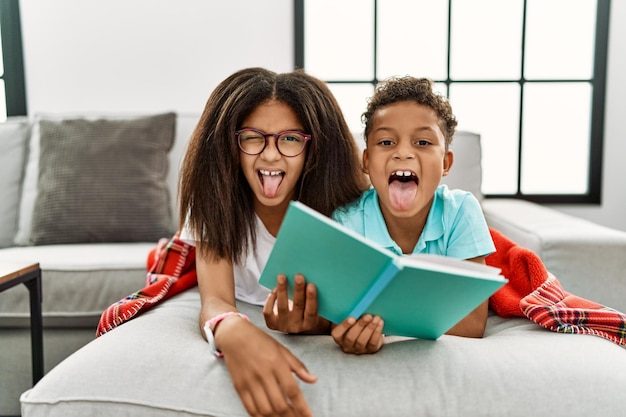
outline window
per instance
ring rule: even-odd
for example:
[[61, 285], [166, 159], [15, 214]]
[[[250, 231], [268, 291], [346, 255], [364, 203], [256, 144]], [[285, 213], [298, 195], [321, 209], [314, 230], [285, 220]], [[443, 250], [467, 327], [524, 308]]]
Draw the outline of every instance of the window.
[[425, 76], [434, 80], [440, 92], [448, 96], [459, 121], [458, 129], [481, 133], [483, 148], [483, 193], [488, 197], [515, 197], [543, 203], [600, 203], [603, 128], [610, 0], [454, 0], [442, 1], [420, 0], [295, 0], [295, 65], [328, 82], [340, 103], [353, 130], [362, 131], [360, 116], [378, 81], [393, 75]]
[[0, 121], [5, 121], [7, 116], [23, 115], [27, 115], [22, 47], [20, 17], [19, 12], [19, 2], [14, 0], [0, 0], [0, 36], [1, 40], [0, 69]]

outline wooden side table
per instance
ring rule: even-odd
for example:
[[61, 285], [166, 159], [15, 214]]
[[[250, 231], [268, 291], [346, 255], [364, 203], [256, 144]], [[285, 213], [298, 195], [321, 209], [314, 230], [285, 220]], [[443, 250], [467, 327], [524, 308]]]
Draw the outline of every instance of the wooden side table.
[[33, 386], [42, 378], [44, 373], [43, 352], [43, 332], [41, 303], [42, 299], [41, 271], [39, 263], [4, 263], [0, 265], [0, 292], [7, 290], [20, 284], [24, 284], [28, 288], [30, 297], [31, 346], [32, 354], [32, 364]]

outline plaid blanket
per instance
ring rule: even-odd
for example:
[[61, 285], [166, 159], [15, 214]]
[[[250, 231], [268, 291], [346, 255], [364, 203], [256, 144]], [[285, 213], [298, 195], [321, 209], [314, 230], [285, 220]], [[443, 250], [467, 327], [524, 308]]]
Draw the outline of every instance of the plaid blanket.
[[146, 283], [145, 287], [140, 290], [125, 297], [107, 308], [101, 316], [96, 333], [97, 337], [113, 329], [164, 300], [192, 287], [197, 285], [195, 262], [195, 247], [180, 240], [176, 234], [171, 240], [163, 239], [159, 240], [156, 247], [151, 251], [148, 257]]
[[555, 332], [566, 333], [590, 334], [602, 337], [622, 346], [626, 346], [626, 315], [616, 310], [572, 294], [564, 290], [557, 278], [548, 271], [538, 255], [526, 248], [519, 246], [496, 230], [489, 229], [497, 251], [486, 258], [486, 264], [502, 269], [502, 274], [509, 279], [508, 283], [495, 293], [489, 300], [490, 307], [501, 317], [526, 317], [543, 327]]
[[[526, 317], [541, 326], [555, 332], [597, 335], [622, 346], [626, 346], [626, 315], [616, 310], [571, 294], [564, 290], [556, 277], [548, 271], [538, 255], [526, 248], [519, 246], [496, 230], [490, 229], [497, 251], [485, 258], [487, 264], [502, 269], [502, 274], [510, 281], [489, 298], [489, 307], [502, 317]], [[148, 256], [146, 287], [113, 304], [104, 311], [97, 328], [96, 336], [100, 336], [131, 319], [155, 305], [197, 284], [195, 265], [195, 247], [182, 241], [176, 235], [169, 240], [162, 238]]]

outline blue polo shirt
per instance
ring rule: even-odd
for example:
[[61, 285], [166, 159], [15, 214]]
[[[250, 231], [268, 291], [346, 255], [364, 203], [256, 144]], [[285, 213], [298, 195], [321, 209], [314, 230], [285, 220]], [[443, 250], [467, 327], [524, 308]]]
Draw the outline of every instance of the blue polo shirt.
[[[421, 253], [442, 255], [460, 259], [468, 259], [480, 256], [485, 256], [495, 251], [495, 247], [478, 200], [469, 192], [461, 190], [451, 190], [445, 185], [440, 185], [436, 190], [431, 208], [429, 212], [425, 226], [413, 253]], [[362, 195], [359, 200], [349, 206], [336, 210], [333, 214], [333, 218], [341, 224], [386, 248], [398, 254], [402, 254], [401, 249], [390, 236], [379, 205], [378, 195], [375, 189], [371, 188]]]

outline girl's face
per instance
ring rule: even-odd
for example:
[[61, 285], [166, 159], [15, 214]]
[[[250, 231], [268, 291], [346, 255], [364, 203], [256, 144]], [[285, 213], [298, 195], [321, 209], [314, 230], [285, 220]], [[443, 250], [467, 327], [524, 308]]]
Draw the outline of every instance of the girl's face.
[[445, 150], [445, 138], [438, 124], [438, 119], [435, 111], [428, 107], [411, 101], [404, 101], [389, 105], [377, 110], [372, 121], [372, 128], [367, 138], [367, 147], [363, 154], [364, 167], [379, 196], [380, 205], [385, 217], [389, 216], [407, 218], [418, 216], [424, 219], [430, 208], [434, 193], [440, 182], [441, 178], [447, 174], [452, 164], [452, 153]]
[[[277, 150], [275, 137], [266, 136], [267, 144], [264, 150], [258, 155], [250, 155], [240, 151], [241, 168], [254, 194], [254, 206], [258, 209], [259, 205], [269, 207], [284, 206], [295, 197], [295, 189], [305, 164], [306, 149], [299, 155], [292, 157], [285, 157]], [[275, 100], [271, 100], [259, 105], [244, 121], [239, 129], [248, 128], [253, 128], [268, 134], [274, 134], [286, 131], [299, 131], [305, 133], [302, 126], [295, 113], [288, 105]]]

